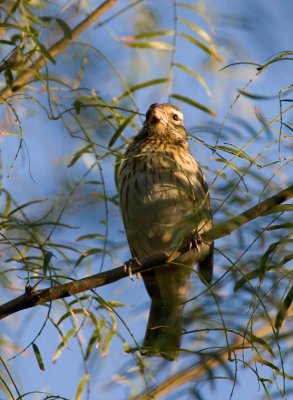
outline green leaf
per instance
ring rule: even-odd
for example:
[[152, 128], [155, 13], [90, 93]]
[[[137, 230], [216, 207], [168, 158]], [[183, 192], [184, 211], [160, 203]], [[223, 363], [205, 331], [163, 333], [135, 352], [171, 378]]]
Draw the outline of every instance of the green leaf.
[[56, 62], [55, 58], [51, 55], [49, 51], [38, 39], [34, 37], [33, 39], [39, 48], [40, 51], [44, 57], [48, 59], [51, 63], [55, 65], [56, 63]]
[[266, 360], [260, 357], [256, 357], [255, 360], [256, 361], [273, 369], [277, 371], [279, 371], [279, 368], [269, 361]]
[[146, 42], [135, 42], [123, 43], [125, 47], [140, 48], [149, 48], [153, 49], [166, 51], [170, 51], [174, 50], [174, 46], [171, 44], [166, 42], [158, 41], [150, 41]]
[[217, 115], [214, 111], [199, 103], [190, 98], [177, 94], [171, 94], [171, 97], [186, 103], [203, 111], [213, 116], [215, 116]]
[[66, 38], [71, 40], [72, 38], [72, 34], [71, 29], [67, 23], [63, 20], [59, 18], [56, 18], [56, 21], [59, 26], [62, 30]]
[[205, 11], [198, 7], [191, 5], [187, 3], [181, 2], [176, 2], [177, 6], [185, 8], [191, 10], [195, 12], [205, 19], [211, 27], [213, 24], [209, 16]]
[[[241, 149], [236, 147], [235, 145], [230, 145], [234, 147], [230, 147], [221, 145], [219, 145], [215, 147], [215, 148], [231, 154], [237, 157], [241, 158], [250, 162], [250, 163], [255, 165], [255, 161], [246, 153]], [[232, 148], [235, 147], [237, 148]]]
[[103, 340], [102, 351], [102, 357], [106, 357], [110, 345], [112, 340], [116, 333], [113, 329], [112, 331], [109, 331], [105, 337], [104, 342]]
[[98, 343], [96, 347], [98, 347], [98, 345], [101, 340], [100, 330], [98, 329], [96, 329], [91, 336], [88, 343], [85, 354], [85, 359], [87, 360], [89, 357], [91, 353], [93, 347], [96, 342], [98, 341]]
[[293, 223], [289, 223], [291, 222], [287, 223], [280, 224], [274, 225], [272, 225], [266, 228], [267, 231], [283, 229], [289, 229], [293, 228]]
[[60, 325], [63, 321], [69, 317], [71, 317], [75, 314], [85, 314], [88, 312], [85, 309], [81, 308], [77, 309], [72, 309], [64, 314], [59, 320], [58, 319], [57, 325]]
[[110, 148], [112, 147], [123, 132], [129, 123], [133, 120], [136, 115], [137, 114], [133, 113], [128, 116], [118, 128], [114, 134], [111, 138], [108, 144], [109, 149]]
[[157, 78], [159, 79], [155, 79], [147, 81], [140, 83], [128, 88], [128, 90], [122, 93], [122, 94], [116, 99], [120, 101], [122, 99], [127, 96], [129, 96], [129, 94], [134, 92], [137, 90], [154, 85], [165, 83], [169, 81], [169, 79], [165, 78]]
[[218, 54], [216, 50], [213, 46], [208, 46], [199, 40], [188, 34], [186, 34], [182, 32], [178, 32], [179, 35], [183, 38], [187, 40], [191, 43], [200, 48], [217, 61], [220, 62], [222, 62], [222, 60]]
[[55, 363], [59, 358], [61, 354], [65, 347], [67, 347], [68, 342], [72, 336], [76, 334], [77, 329], [78, 328], [74, 327], [72, 329], [68, 331], [66, 335], [62, 337], [62, 341], [58, 346], [52, 358], [52, 362]]
[[82, 378], [80, 382], [79, 383], [76, 394], [75, 399], [76, 400], [80, 400], [83, 392], [86, 385], [89, 380], [90, 376], [87, 374], [85, 374]]
[[91, 239], [104, 239], [106, 236], [104, 234], [94, 233], [93, 234], [89, 234], [83, 235], [77, 238], [76, 241], [79, 241]]
[[178, 22], [179, 21], [189, 27], [200, 36], [207, 42], [211, 45], [214, 45], [211, 36], [203, 29], [197, 25], [183, 18], [178, 18]]
[[88, 151], [92, 146], [89, 144], [84, 147], [76, 152], [72, 157], [67, 167], [70, 167], [74, 165], [83, 154], [88, 153]]
[[186, 72], [198, 81], [204, 88], [206, 92], [210, 97], [211, 93], [207, 84], [205, 80], [197, 73], [193, 70], [187, 66], [179, 63], [174, 63], [173, 66], [175, 66]]
[[38, 347], [34, 342], [32, 345], [35, 356], [39, 366], [40, 370], [44, 371], [45, 369], [43, 361]]
[[92, 248], [94, 249], [91, 249], [82, 254], [77, 261], [74, 268], [76, 268], [86, 257], [96, 254], [98, 254], [104, 251], [103, 249], [96, 248]]
[[293, 205], [291, 204], [285, 204], [278, 205], [272, 208], [262, 215], [267, 215], [275, 213], [286, 212], [292, 212], [293, 210]]
[[136, 35], [130, 36], [124, 36], [119, 38], [120, 40], [125, 41], [133, 41], [138, 39], [142, 39], [155, 37], [162, 36], [170, 36], [175, 34], [176, 32], [173, 30], [160, 30], [162, 31], [144, 32]]
[[285, 318], [292, 303], [293, 297], [293, 285], [292, 285], [288, 293], [281, 304], [278, 311], [275, 322], [275, 327], [278, 331], [282, 326], [283, 322]]
[[249, 336], [251, 337], [251, 341], [256, 342], [263, 346], [271, 355], [273, 357], [275, 357], [275, 355], [270, 345], [263, 339], [252, 334]]

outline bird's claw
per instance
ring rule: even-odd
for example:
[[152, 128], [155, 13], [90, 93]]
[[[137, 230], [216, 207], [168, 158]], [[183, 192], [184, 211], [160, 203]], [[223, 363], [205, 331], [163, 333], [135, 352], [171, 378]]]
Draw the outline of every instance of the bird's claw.
[[199, 250], [199, 246], [202, 242], [201, 236], [198, 232], [194, 231], [192, 234], [192, 237], [190, 241], [190, 250], [200, 251]]
[[[124, 272], [128, 274], [131, 280], [134, 281], [133, 276], [132, 269], [133, 265], [138, 264], [136, 265], [141, 266], [141, 264], [139, 260], [135, 257], [131, 259], [130, 259], [124, 263]], [[138, 271], [136, 274], [137, 279], [141, 278], [140, 277], [140, 273]]]

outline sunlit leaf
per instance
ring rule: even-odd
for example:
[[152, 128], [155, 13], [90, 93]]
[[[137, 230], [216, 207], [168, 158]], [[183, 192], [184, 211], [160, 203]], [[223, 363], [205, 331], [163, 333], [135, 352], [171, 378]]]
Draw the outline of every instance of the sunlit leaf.
[[195, 45], [200, 48], [217, 61], [220, 62], [222, 62], [222, 60], [218, 54], [215, 47], [213, 46], [209, 46], [192, 36], [188, 34], [186, 34], [182, 32], [178, 32], [178, 35], [187, 40], [191, 43]]
[[172, 51], [174, 48], [175, 47], [171, 44], [166, 42], [158, 41], [147, 41], [143, 42], [123, 42], [124, 46], [128, 47], [137, 48], [143, 48], [147, 49], [147, 48], [159, 50], [168, 51]]
[[75, 335], [77, 328], [73, 327], [75, 328], [70, 329], [65, 336], [62, 337], [62, 341], [58, 346], [52, 358], [52, 362], [55, 363], [59, 358], [63, 350], [67, 347], [68, 343], [68, 342], [73, 335]]
[[87, 310], [83, 308], [79, 308], [81, 309], [72, 309], [64, 314], [59, 320], [58, 319], [57, 325], [60, 325], [63, 321], [69, 317], [71, 317], [75, 314], [88, 314]]
[[176, 32], [173, 30], [160, 30], [162, 31], [145, 32], [135, 35], [131, 36], [127, 36], [119, 37], [120, 40], [125, 41], [133, 41], [135, 40], [155, 37], [162, 36], [167, 36], [174, 35]]
[[193, 11], [205, 19], [211, 27], [213, 25], [210, 17], [204, 10], [200, 8], [195, 6], [188, 3], [182, 2], [177, 2], [176, 5], [180, 7], [188, 9]]
[[39, 366], [40, 370], [44, 371], [45, 369], [42, 357], [41, 358], [41, 354], [38, 347], [34, 342], [32, 345], [35, 356]]
[[200, 36], [207, 42], [211, 45], [213, 45], [213, 41], [210, 35], [203, 29], [199, 26], [183, 18], [178, 18], [178, 22], [179, 21], [189, 27]]
[[171, 97], [186, 103], [207, 113], [213, 116], [215, 116], [217, 115], [214, 111], [199, 103], [190, 98], [177, 94], [171, 94]]
[[143, 82], [130, 87], [129, 88], [128, 90], [124, 92], [119, 96], [118, 95], [117, 100], [120, 100], [127, 96], [129, 96], [129, 94], [134, 92], [140, 89], [151, 86], [168, 82], [168, 79], [166, 78], [157, 78], [159, 79], [155, 79]]
[[89, 380], [90, 376], [87, 374], [83, 376], [79, 383], [76, 394], [75, 399], [76, 400], [81, 400], [81, 397], [85, 387]]
[[277, 371], [279, 371], [279, 368], [271, 362], [264, 359], [258, 356], [254, 360], [262, 364], [263, 365], [265, 365]]
[[115, 337], [116, 333], [113, 329], [106, 334], [106, 335], [103, 341], [102, 348], [102, 357], [106, 357], [107, 353], [108, 353], [109, 347], [113, 338]]

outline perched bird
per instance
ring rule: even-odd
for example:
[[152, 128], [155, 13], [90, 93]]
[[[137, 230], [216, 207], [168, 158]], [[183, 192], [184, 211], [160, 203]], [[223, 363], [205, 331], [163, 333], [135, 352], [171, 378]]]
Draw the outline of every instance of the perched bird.
[[[176, 249], [184, 238], [190, 238], [193, 232], [200, 239], [200, 234], [212, 228], [212, 220], [208, 188], [199, 165], [190, 153], [182, 112], [176, 106], [166, 103], [161, 104], [155, 103], [149, 107], [143, 127], [127, 148], [119, 173], [120, 206], [130, 249], [133, 257], [139, 258], [151, 255], [157, 252]], [[210, 283], [212, 279], [213, 265], [213, 243], [208, 243], [198, 240], [197, 245], [171, 263], [142, 273], [143, 280], [151, 300], [151, 307], [144, 342], [144, 346], [148, 355], [160, 355], [171, 360], [176, 358], [180, 349], [184, 303], [188, 297], [190, 275], [195, 262], [199, 261], [199, 272], [203, 282]]]

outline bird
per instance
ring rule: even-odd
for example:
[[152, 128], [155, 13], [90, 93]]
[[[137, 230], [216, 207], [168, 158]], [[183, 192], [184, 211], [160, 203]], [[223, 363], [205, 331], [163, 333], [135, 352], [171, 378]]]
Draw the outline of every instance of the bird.
[[151, 300], [151, 306], [143, 346], [146, 356], [160, 356], [173, 362], [178, 356], [181, 344], [184, 304], [188, 299], [190, 279], [194, 264], [198, 262], [200, 278], [207, 284], [211, 284], [213, 271], [213, 242], [203, 242], [200, 238], [202, 233], [212, 228], [213, 222], [210, 204], [209, 189], [199, 164], [191, 154], [189, 148], [187, 133], [184, 127], [184, 115], [177, 106], [167, 103], [154, 103], [149, 106], [143, 126], [127, 147], [120, 166], [118, 182], [120, 207], [129, 246], [133, 258], [139, 259], [160, 252], [176, 250], [183, 240], [193, 236], [198, 241], [195, 246], [171, 262], [154, 269], [146, 271], [141, 274], [147, 291]]

